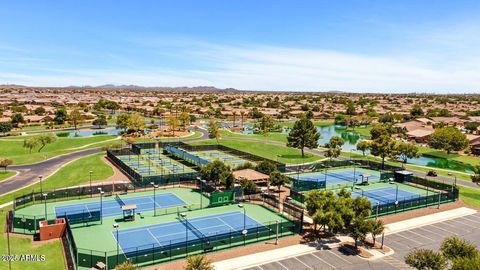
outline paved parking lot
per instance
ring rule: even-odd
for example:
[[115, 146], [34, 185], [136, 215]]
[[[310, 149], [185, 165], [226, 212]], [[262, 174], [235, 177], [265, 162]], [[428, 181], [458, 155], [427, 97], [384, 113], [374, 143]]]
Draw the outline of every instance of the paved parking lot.
[[327, 250], [321, 250], [311, 253], [282, 260], [248, 268], [244, 270], [311, 270], [336, 269], [369, 269], [380, 270], [410, 269], [404, 262], [404, 256], [413, 248], [420, 248], [438, 249], [442, 240], [447, 236], [456, 235], [460, 236], [480, 246], [480, 212], [476, 214], [424, 226], [385, 236], [385, 244], [396, 251], [392, 256], [373, 261], [368, 261], [355, 256], [346, 255], [337, 249]]

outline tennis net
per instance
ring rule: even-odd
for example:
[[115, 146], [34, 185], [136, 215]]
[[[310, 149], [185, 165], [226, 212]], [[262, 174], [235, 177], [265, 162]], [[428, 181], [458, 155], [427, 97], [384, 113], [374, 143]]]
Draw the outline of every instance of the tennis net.
[[201, 232], [188, 222], [188, 220], [180, 218], [181, 222], [196, 235], [198, 239], [203, 240], [204, 240], [205, 237]]
[[334, 173], [330, 172], [327, 172], [327, 177], [329, 176], [339, 179], [351, 182], [353, 182], [355, 178], [355, 176], [351, 175], [353, 176], [347, 176]]
[[124, 206], [125, 204], [121, 198], [120, 198], [118, 194], [115, 194], [115, 200], [121, 205], [119, 206]]

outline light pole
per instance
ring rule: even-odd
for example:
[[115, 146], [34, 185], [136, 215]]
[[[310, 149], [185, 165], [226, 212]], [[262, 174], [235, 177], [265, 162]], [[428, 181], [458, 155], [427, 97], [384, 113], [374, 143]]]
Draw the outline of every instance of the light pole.
[[93, 197], [92, 182], [92, 177], [93, 171], [90, 170], [89, 173], [90, 187], [91, 198], [92, 197]]
[[455, 175], [449, 172], [448, 175], [450, 176], [454, 176], [455, 180], [454, 181], [454, 187], [456, 187], [457, 183], [457, 175]]
[[279, 235], [278, 230], [279, 232], [279, 220], [276, 220], [276, 238], [275, 245], [278, 245]]
[[198, 180], [200, 187], [200, 209], [204, 208], [203, 207], [203, 188], [202, 181], [200, 177], [195, 178]]
[[244, 205], [240, 203], [239, 205], [238, 203], [238, 207], [242, 209], [243, 209], [244, 215], [244, 225], [243, 227], [245, 231], [246, 227], [246, 209]]
[[101, 224], [103, 224], [103, 198], [104, 190], [103, 192], [101, 188], [98, 188], [100, 195], [100, 216]]
[[116, 234], [117, 250], [117, 258], [116, 256], [117, 263], [118, 265], [119, 255], [119, 236], [118, 229], [119, 225], [118, 223], [114, 223], [113, 226], [113, 228], [117, 229], [116, 230]]
[[154, 216], [156, 216], [156, 188], [158, 187], [157, 184], [156, 186], [154, 182], [150, 182], [150, 183], [153, 187], [154, 195], [154, 201], [153, 199], [154, 207]]
[[44, 201], [44, 206], [45, 216], [45, 220], [48, 220], [47, 215], [47, 195], [48, 195], [47, 193], [43, 193]]
[[244, 220], [244, 224], [243, 228], [242, 233], [244, 240], [244, 247], [246, 244], [246, 236], [248, 232], [246, 228], [246, 209], [244, 205], [242, 204], [238, 204], [238, 207], [242, 209], [243, 209], [244, 213], [244, 217], [243, 215]]
[[378, 219], [379, 211], [380, 202], [378, 201], [377, 200], [376, 207], [376, 215], [375, 220], [377, 220]]
[[40, 193], [43, 193], [42, 182], [43, 176], [41, 175], [39, 176], [40, 186]]
[[185, 252], [187, 256], [188, 254], [188, 222], [186, 213], [180, 213], [180, 217], [184, 219], [186, 224], [185, 225], [186, 230], [185, 233], [186, 233], [185, 236]]

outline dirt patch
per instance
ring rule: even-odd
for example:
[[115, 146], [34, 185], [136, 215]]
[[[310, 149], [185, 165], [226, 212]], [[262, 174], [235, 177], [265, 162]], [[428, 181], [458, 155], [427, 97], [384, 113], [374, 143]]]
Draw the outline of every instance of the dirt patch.
[[110, 177], [104, 180], [94, 182], [96, 183], [101, 182], [110, 182], [123, 183], [127, 183], [131, 182], [127, 176], [120, 170], [119, 171], [118, 167], [112, 164], [109, 159], [106, 158], [106, 156], [103, 156], [102, 159], [105, 163], [113, 169], [114, 174]]

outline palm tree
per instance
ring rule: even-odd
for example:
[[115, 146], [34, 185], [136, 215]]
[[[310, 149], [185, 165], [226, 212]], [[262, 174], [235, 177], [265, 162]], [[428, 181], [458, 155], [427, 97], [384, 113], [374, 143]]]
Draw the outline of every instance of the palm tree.
[[233, 118], [233, 127], [235, 127], [235, 123], [237, 112], [235, 111], [232, 112]]
[[373, 246], [375, 246], [376, 241], [376, 237], [384, 232], [385, 228], [384, 224], [382, 220], [373, 220], [370, 226], [370, 231], [372, 238], [373, 242]]
[[241, 116], [241, 126], [243, 130], [243, 123], [245, 112], [243, 111], [240, 112]]
[[203, 255], [197, 255], [195, 256], [191, 256], [187, 257], [187, 266], [183, 269], [186, 270], [212, 270], [214, 269], [209, 260]]

